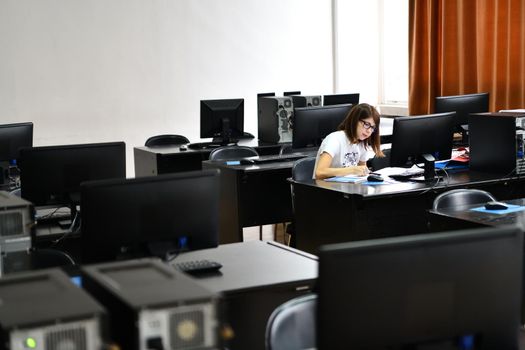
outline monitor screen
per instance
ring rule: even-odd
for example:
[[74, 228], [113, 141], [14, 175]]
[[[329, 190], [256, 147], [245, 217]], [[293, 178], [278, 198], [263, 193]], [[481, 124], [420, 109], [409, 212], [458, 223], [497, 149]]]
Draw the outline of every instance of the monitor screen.
[[200, 100], [200, 138], [206, 138], [213, 137], [213, 142], [225, 145], [237, 141], [239, 137], [243, 136], [244, 130], [244, 99], [222, 99], [218, 100]]
[[186, 249], [192, 250], [216, 247], [218, 243], [219, 219], [219, 171], [215, 169], [200, 171], [188, 172], [130, 179], [100, 181], [84, 183], [81, 189], [82, 233], [82, 263], [88, 263], [149, 256], [159, 256], [163, 258], [170, 253], [176, 253]]
[[302, 148], [319, 146], [325, 137], [332, 132], [336, 131], [341, 123], [347, 116], [351, 109], [352, 105], [348, 104], [342, 105], [310, 107], [294, 108], [292, 148]]
[[425, 154], [430, 154], [437, 160], [450, 159], [451, 155], [453, 138], [453, 126], [455, 114], [454, 112], [435, 114], [417, 116], [397, 117], [394, 120], [393, 127], [390, 166], [409, 166], [421, 161], [421, 156]]
[[[517, 349], [520, 320], [523, 244], [523, 234], [519, 228], [501, 227], [408, 236], [321, 246], [319, 257], [319, 294], [317, 314], [318, 346], [319, 350], [354, 349], [408, 349], [412, 350], [435, 349]], [[465, 345], [473, 343], [471, 347]]]
[[32, 147], [33, 143], [33, 123], [29, 122], [24, 123], [20, 123], [0, 125], [0, 161], [11, 161], [19, 158], [19, 149], [26, 147]]
[[358, 93], [353, 93], [351, 94], [344, 94], [324, 95], [323, 98], [323, 105], [329, 105], [346, 104], [350, 104], [354, 105], [359, 104], [359, 98], [360, 94]]
[[489, 93], [478, 93], [476, 94], [471, 94], [452, 96], [443, 96], [435, 98], [435, 113], [456, 112], [456, 118], [455, 116], [454, 126], [457, 127], [468, 124], [468, 116], [470, 113], [489, 112]]
[[37, 147], [22, 149], [19, 163], [21, 186], [21, 196], [25, 199], [30, 201], [36, 206], [71, 206], [80, 203], [80, 183], [84, 181], [114, 178], [126, 178], [125, 142], [113, 142], [108, 143], [83, 144]]

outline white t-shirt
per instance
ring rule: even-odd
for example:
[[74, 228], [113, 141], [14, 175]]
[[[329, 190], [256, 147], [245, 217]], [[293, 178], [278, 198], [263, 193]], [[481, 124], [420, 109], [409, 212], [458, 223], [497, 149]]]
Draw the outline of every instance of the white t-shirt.
[[[352, 144], [348, 139], [344, 131], [340, 130], [329, 134], [323, 141], [318, 151], [314, 170], [315, 169], [321, 155], [324, 151], [332, 156], [332, 162], [330, 167], [335, 168], [357, 166], [359, 162], [365, 162], [374, 155], [374, 154], [371, 148], [365, 149], [364, 143], [360, 142], [356, 144]], [[315, 172], [314, 177], [315, 179]]]

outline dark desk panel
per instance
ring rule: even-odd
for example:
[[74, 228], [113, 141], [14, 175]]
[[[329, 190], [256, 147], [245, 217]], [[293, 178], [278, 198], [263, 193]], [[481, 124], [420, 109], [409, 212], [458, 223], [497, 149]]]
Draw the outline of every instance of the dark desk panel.
[[[148, 147], [134, 147], [135, 176], [150, 176], [168, 173], [197, 170], [202, 170], [202, 161], [208, 160], [211, 149], [199, 149], [197, 150], [189, 149], [181, 151], [179, 146], [170, 146]], [[254, 147], [260, 155], [265, 155], [278, 154], [282, 145], [278, 144], [259, 143], [255, 140], [240, 140], [239, 145]]]
[[322, 244], [429, 232], [427, 210], [431, 208], [434, 198], [442, 192], [457, 188], [477, 188], [487, 190], [500, 200], [525, 197], [525, 187], [521, 178], [473, 172], [452, 173], [447, 180], [434, 185], [410, 182], [388, 185], [369, 185], [327, 182], [318, 180], [307, 183], [294, 183], [296, 232], [296, 248], [315, 253], [318, 246]]
[[[242, 228], [247, 227], [291, 221], [293, 215], [291, 201], [290, 186], [287, 180], [292, 174], [292, 168], [294, 161], [276, 162], [247, 165], [228, 165], [223, 161], [203, 161], [203, 168], [219, 168], [221, 172], [221, 198], [220, 229], [220, 244], [243, 241]], [[300, 152], [306, 155], [313, 156], [317, 153], [315, 149], [307, 152]], [[264, 159], [263, 155], [260, 159]]]
[[273, 242], [252, 241], [248, 242], [222, 245], [217, 248], [184, 253], [177, 257], [174, 262], [204, 259], [216, 261], [223, 265], [219, 273], [198, 278], [198, 282], [210, 290], [222, 294], [227, 314], [227, 318], [235, 332], [235, 336], [231, 344], [231, 349], [265, 349], [264, 339], [266, 324], [271, 313], [276, 307], [286, 301], [311, 291], [317, 277], [318, 262], [316, 257]]

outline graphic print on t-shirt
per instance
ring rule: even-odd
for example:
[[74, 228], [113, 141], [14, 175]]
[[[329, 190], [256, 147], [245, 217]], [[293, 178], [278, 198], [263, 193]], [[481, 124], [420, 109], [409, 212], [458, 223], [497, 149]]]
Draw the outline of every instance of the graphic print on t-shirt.
[[349, 152], [344, 155], [343, 167], [356, 166], [358, 163], [358, 156], [359, 156], [358, 152]]

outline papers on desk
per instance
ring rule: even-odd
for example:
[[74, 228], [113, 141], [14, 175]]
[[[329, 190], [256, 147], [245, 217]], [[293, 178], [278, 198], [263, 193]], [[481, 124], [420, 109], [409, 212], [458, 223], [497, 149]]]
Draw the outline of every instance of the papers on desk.
[[[423, 170], [415, 165], [414, 164], [411, 168], [393, 167], [386, 167], [382, 169], [378, 170], [375, 170], [374, 173], [378, 174], [385, 178], [391, 175], [395, 175], [408, 173], [412, 173], [416, 174], [420, 173]], [[424, 164], [420, 164], [421, 168]]]
[[365, 176], [347, 175], [345, 176], [337, 176], [325, 179], [325, 181], [333, 182], [350, 183], [358, 183], [366, 181], [366, 177]]

